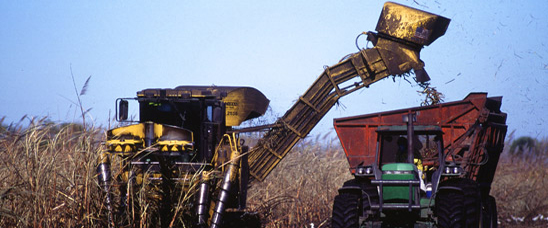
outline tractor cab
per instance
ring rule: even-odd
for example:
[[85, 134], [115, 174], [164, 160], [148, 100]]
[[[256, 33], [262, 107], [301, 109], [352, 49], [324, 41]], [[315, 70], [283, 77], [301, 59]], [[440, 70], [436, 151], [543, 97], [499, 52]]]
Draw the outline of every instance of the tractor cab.
[[[408, 203], [411, 195], [419, 194], [419, 196], [429, 198], [432, 190], [432, 178], [437, 166], [439, 166], [439, 158], [442, 157], [442, 130], [437, 126], [422, 126], [413, 126], [412, 136], [408, 136], [407, 126], [380, 126], [377, 130], [379, 147], [377, 152], [379, 172], [375, 179], [381, 182], [386, 181], [381, 192], [383, 202], [387, 203], [392, 202]], [[407, 180], [412, 182], [413, 189], [409, 191], [409, 186], [401, 186], [391, 182], [398, 182], [392, 180], [397, 180], [402, 181]], [[418, 180], [418, 186], [415, 184]]]
[[443, 156], [443, 139], [442, 141], [443, 131], [439, 126], [420, 125], [414, 126], [411, 120], [415, 116], [410, 114], [402, 116], [407, 125], [390, 125], [380, 126], [376, 128], [377, 140], [377, 145], [375, 153], [375, 163], [368, 166], [358, 166], [354, 175], [358, 178], [366, 178], [371, 179], [370, 183], [374, 186], [378, 186], [378, 202], [372, 203], [370, 208], [379, 210], [379, 211], [408, 209], [409, 212], [414, 211], [418, 211], [425, 202], [421, 202], [421, 199], [429, 200], [432, 190], [433, 182], [438, 182], [435, 174], [436, 166], [439, 166], [439, 158]]

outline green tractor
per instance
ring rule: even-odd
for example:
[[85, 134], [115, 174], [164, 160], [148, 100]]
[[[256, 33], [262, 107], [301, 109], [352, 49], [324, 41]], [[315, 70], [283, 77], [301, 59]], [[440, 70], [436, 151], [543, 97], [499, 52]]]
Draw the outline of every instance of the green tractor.
[[334, 121], [336, 130], [349, 162], [351, 171], [355, 178], [344, 183], [334, 200], [332, 220], [332, 227], [497, 227], [496, 200], [489, 194], [499, 157], [502, 151], [507, 128], [505, 124], [506, 114], [500, 111], [501, 97], [488, 97], [481, 93], [473, 93], [461, 101], [338, 119]]

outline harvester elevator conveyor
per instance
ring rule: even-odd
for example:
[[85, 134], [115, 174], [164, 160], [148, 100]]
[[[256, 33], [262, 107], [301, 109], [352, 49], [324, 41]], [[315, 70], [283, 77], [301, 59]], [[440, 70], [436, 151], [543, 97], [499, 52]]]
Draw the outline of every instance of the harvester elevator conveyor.
[[[359, 52], [353, 54], [332, 67], [325, 67], [324, 71], [308, 89], [288, 111], [280, 118], [276, 122], [277, 127], [270, 129], [251, 151], [249, 155], [250, 173], [253, 179], [262, 181], [272, 170], [287, 154], [298, 141], [308, 135], [308, 134], [334, 105], [339, 98], [369, 85], [390, 75], [386, 66], [379, 52], [375, 47], [370, 49], [364, 49]], [[358, 79], [354, 82], [347, 82], [352, 79]]]

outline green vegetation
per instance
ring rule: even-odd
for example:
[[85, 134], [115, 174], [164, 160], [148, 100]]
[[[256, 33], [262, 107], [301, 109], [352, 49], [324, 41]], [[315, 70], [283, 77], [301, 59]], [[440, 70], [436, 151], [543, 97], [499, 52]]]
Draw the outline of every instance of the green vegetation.
[[[102, 204], [102, 198], [96, 176], [96, 162], [104, 136], [103, 129], [71, 123], [58, 124], [44, 119], [30, 119], [27, 125], [7, 126], [0, 121], [0, 223], [0, 227], [102, 227], [106, 222], [106, 211]], [[264, 182], [255, 182], [250, 190], [248, 203], [250, 210], [259, 212], [264, 227], [309, 227], [311, 222], [317, 227], [329, 227], [331, 213], [332, 201], [342, 183], [352, 178], [348, 171], [348, 164], [337, 139], [329, 134], [320, 137], [308, 138], [296, 146], [293, 150], [276, 168]], [[548, 216], [548, 139], [534, 139], [527, 137], [515, 139], [510, 135], [507, 140], [506, 150], [500, 160], [491, 193], [497, 200], [499, 219], [502, 226], [528, 227], [535, 226], [546, 226], [548, 222], [538, 215]], [[133, 224], [145, 226], [153, 224], [146, 220], [141, 224]]]

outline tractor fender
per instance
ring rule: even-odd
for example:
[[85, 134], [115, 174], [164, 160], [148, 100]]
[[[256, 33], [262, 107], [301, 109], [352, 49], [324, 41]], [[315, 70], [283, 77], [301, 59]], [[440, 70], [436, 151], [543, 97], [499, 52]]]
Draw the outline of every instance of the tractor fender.
[[362, 193], [362, 189], [358, 186], [344, 186], [338, 189], [339, 194], [353, 194], [360, 195], [360, 197]]
[[461, 187], [453, 186], [442, 186], [438, 188], [438, 191], [449, 190], [463, 192], [463, 189]]

